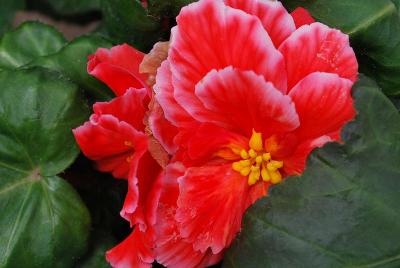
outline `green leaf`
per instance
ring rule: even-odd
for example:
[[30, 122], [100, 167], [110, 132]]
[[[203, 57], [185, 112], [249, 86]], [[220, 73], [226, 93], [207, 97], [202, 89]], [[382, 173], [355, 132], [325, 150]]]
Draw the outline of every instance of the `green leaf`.
[[94, 35], [84, 36], [75, 39], [69, 43], [58, 52], [48, 56], [40, 57], [36, 59], [28, 65], [29, 67], [36, 66], [40, 66], [57, 71], [68, 77], [83, 88], [87, 90], [89, 94], [95, 97], [99, 100], [107, 100], [113, 97], [113, 94], [106, 86], [96, 79], [88, 74], [86, 69], [87, 65], [87, 60], [89, 55], [95, 53], [96, 50], [101, 47], [108, 48], [112, 46], [111, 43], [102, 37]]
[[[380, 86], [387, 95], [400, 95], [400, 19], [397, 8], [391, 0], [347, 0], [343, 1], [321, 0], [308, 1], [298, 0], [289, 0], [284, 2], [291, 10], [298, 6], [302, 6], [309, 10], [316, 19], [332, 27], [338, 28], [350, 35], [352, 44], [355, 48], [361, 62], [360, 67], [362, 71], [375, 78]], [[397, 5], [400, 3], [396, 0]]]
[[17, 10], [20, 10], [25, 8], [25, 0], [12, 0], [14, 1], [6, 0], [0, 0], [0, 36], [7, 30], [12, 27], [12, 21]]
[[14, 69], [24, 65], [36, 58], [42, 56], [54, 53], [61, 49], [64, 45], [66, 41], [60, 32], [51, 26], [37, 22], [26, 22], [19, 26], [16, 30], [6, 33], [0, 41], [0, 69]]
[[153, 45], [155, 43], [163, 38], [165, 34], [169, 36], [169, 28], [163, 30], [161, 23], [162, 19], [149, 15], [147, 9], [144, 8], [139, 0], [102, 0], [102, 9], [105, 19], [107, 29], [110, 35], [115, 39], [117, 43], [128, 42], [138, 49], [144, 51], [148, 51]]
[[354, 93], [358, 115], [355, 121], [346, 126], [343, 137], [345, 144], [332, 143], [312, 153], [306, 170], [302, 176], [289, 178], [271, 190], [269, 197], [262, 199], [249, 209], [245, 217], [243, 231], [226, 256], [224, 267], [316, 267], [320, 268], [331, 267], [400, 267], [400, 224], [400, 143], [400, 115], [393, 105], [379, 90], [375, 84], [363, 78], [355, 88]]
[[0, 72], [0, 225], [0, 267], [69, 267], [86, 251], [90, 222], [89, 213], [75, 190], [65, 181], [57, 176], [74, 161], [79, 152], [70, 129], [81, 124], [88, 117], [88, 108], [84, 102], [76, 85], [69, 82], [59, 75], [38, 69], [32, 70], [16, 70]]

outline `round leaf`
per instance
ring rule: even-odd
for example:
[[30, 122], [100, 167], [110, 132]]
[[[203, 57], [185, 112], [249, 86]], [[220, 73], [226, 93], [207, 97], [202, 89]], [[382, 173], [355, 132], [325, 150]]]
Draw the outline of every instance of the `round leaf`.
[[88, 117], [88, 108], [82, 100], [79, 89], [59, 75], [36, 69], [37, 70], [0, 71], [0, 236], [0, 267], [69, 267], [85, 252], [90, 222], [89, 213], [78, 195], [68, 183], [57, 176], [74, 161], [79, 152], [70, 129], [82, 123]]
[[400, 115], [396, 109], [374, 84], [363, 79], [356, 87], [354, 92], [358, 114], [357, 119], [346, 127], [343, 137], [345, 144], [332, 143], [312, 153], [306, 170], [302, 176], [289, 178], [284, 182], [272, 189], [269, 196], [256, 203], [246, 214], [243, 231], [226, 256], [224, 267], [350, 267], [400, 267], [400, 261], [400, 227], [398, 223], [400, 218]]
[[6, 33], [0, 41], [0, 68], [14, 69], [26, 64], [38, 57], [54, 53], [61, 49], [66, 42], [63, 36], [54, 28], [45, 24], [37, 22], [26, 22], [19, 26], [16, 30]]
[[100, 36], [93, 36], [83, 36], [75, 39], [69, 43], [58, 52], [51, 55], [38, 58], [29, 64], [29, 66], [39, 66], [60, 72], [88, 91], [88, 93], [100, 100], [107, 100], [113, 97], [113, 93], [103, 84], [88, 74], [86, 69], [88, 56], [94, 53], [98, 48], [103, 47], [108, 48], [112, 46], [112, 44]]

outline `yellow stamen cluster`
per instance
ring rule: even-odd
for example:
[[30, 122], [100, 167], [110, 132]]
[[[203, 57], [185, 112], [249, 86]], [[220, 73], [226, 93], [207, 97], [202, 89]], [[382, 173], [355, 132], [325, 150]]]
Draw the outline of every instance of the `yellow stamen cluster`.
[[241, 156], [242, 160], [237, 161], [232, 164], [232, 168], [243, 176], [248, 176], [248, 185], [254, 185], [261, 178], [265, 181], [269, 181], [274, 184], [281, 182], [282, 176], [278, 169], [283, 168], [283, 161], [277, 161], [271, 159], [271, 153], [265, 152], [263, 144], [262, 134], [257, 132], [253, 130], [253, 133], [249, 141], [249, 145], [250, 149], [248, 150], [243, 149], [239, 151], [235, 150], [235, 153]]

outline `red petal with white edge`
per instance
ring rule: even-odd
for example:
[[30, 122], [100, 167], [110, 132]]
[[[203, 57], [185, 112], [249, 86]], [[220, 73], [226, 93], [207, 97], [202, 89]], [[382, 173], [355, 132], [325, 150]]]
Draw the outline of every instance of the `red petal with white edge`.
[[293, 32], [296, 30], [296, 27], [292, 17], [283, 6], [280, 2], [275, 1], [255, 0], [224, 0], [225, 4], [231, 7], [242, 10], [247, 13], [258, 17], [271, 38], [276, 48]]
[[153, 106], [152, 104], [151, 112], [149, 116], [149, 126], [154, 136], [157, 140], [169, 154], [173, 154], [177, 151], [177, 146], [174, 142], [174, 138], [178, 133], [178, 129], [174, 126], [166, 119], [162, 108], [158, 102], [154, 100]]
[[131, 234], [122, 242], [118, 245], [110, 250], [106, 252], [106, 260], [110, 263], [112, 267], [117, 268], [150, 268], [152, 263], [154, 260], [154, 255], [152, 251], [153, 245], [154, 233], [150, 230], [143, 232], [140, 231], [139, 228], [135, 228]]
[[97, 167], [100, 171], [107, 172], [111, 172], [114, 177], [119, 178], [128, 178], [130, 167], [137, 167], [139, 159], [147, 149], [147, 136], [143, 133], [138, 131], [129, 124], [118, 119], [111, 115], [101, 115], [93, 114], [88, 122], [81, 126], [73, 130], [74, 135], [76, 140], [85, 156], [92, 160], [96, 161]]
[[193, 119], [177, 102], [174, 97], [173, 92], [174, 88], [172, 84], [172, 74], [170, 68], [169, 62], [167, 60], [162, 63], [160, 67], [157, 71], [156, 82], [154, 89], [156, 93], [156, 97], [157, 101], [161, 106], [164, 112], [166, 119], [176, 126], [189, 126], [193, 124]]
[[349, 37], [338, 30], [330, 28], [320, 23], [312, 23], [314, 24], [302, 26], [292, 34], [289, 38], [284, 41], [279, 49], [285, 57], [288, 79], [288, 88], [289, 90], [307, 75], [314, 72], [318, 72], [337, 73], [340, 77], [349, 79], [354, 82], [357, 78], [358, 72], [358, 64], [353, 49], [349, 46]]
[[300, 127], [295, 131], [300, 140], [314, 139], [324, 135], [328, 135], [339, 130], [348, 122], [353, 119], [356, 113], [354, 108], [353, 101], [351, 94], [351, 89], [353, 84], [350, 80], [342, 78], [335, 74], [325, 73], [314, 73], [309, 75], [296, 85], [289, 94], [295, 104], [300, 120]]
[[123, 95], [119, 97], [115, 98], [109, 102], [98, 102], [94, 104], [93, 109], [95, 113], [99, 115], [108, 114], [112, 115], [119, 119], [120, 121], [124, 121], [128, 123], [138, 130], [144, 130], [145, 126], [143, 122], [149, 100], [146, 89], [135, 89], [131, 88]]
[[138, 224], [141, 231], [145, 231], [148, 226], [154, 224], [155, 218], [155, 212], [158, 201], [158, 199], [161, 189], [159, 175], [161, 168], [148, 152], [141, 156], [136, 169], [132, 168], [128, 180], [128, 192], [122, 209], [120, 213], [122, 217], [129, 221], [131, 225]]
[[182, 239], [175, 219], [176, 203], [179, 193], [179, 187], [177, 179], [185, 173], [185, 167], [181, 164], [177, 162], [171, 164], [166, 167], [164, 175], [162, 179], [162, 193], [161, 193], [159, 206], [157, 212], [157, 222], [154, 227], [156, 232], [156, 244], [155, 253], [157, 262], [171, 268], [192, 267], [203, 267], [212, 261], [216, 261], [210, 251], [206, 253], [202, 253], [199, 251], [194, 251], [192, 244]]
[[195, 93], [202, 102], [203, 106], [207, 109], [207, 114], [197, 109], [199, 107], [192, 107], [194, 117], [198, 120], [204, 122], [210, 122], [222, 127], [228, 128], [247, 137], [251, 137], [252, 129], [263, 133], [267, 137], [274, 134], [287, 132], [293, 130], [299, 126], [299, 120], [293, 103], [290, 98], [279, 91], [270, 83], [265, 81], [264, 77], [257, 75], [251, 71], [243, 71], [229, 67], [219, 71], [211, 71], [196, 87]]
[[308, 25], [314, 23], [315, 21], [314, 19], [309, 12], [305, 9], [301, 7], [297, 7], [291, 14], [291, 15], [293, 18], [293, 19], [297, 29], [304, 25]]
[[282, 159], [284, 163], [283, 169], [286, 176], [296, 175], [300, 175], [304, 170], [306, 166], [307, 156], [316, 148], [321, 147], [325, 144], [333, 140], [328, 136], [322, 136], [316, 139], [305, 141], [297, 146], [296, 150], [289, 157]]
[[247, 178], [232, 170], [231, 164], [226, 165], [194, 167], [187, 169], [186, 174], [178, 179], [179, 183], [180, 194], [178, 200], [178, 207], [176, 215], [176, 219], [179, 223], [180, 231], [180, 235], [193, 243], [193, 248], [202, 252], [206, 252], [209, 247], [215, 255], [220, 252], [225, 248], [228, 247], [240, 229], [243, 215], [245, 211], [256, 199], [265, 195], [266, 191], [264, 183], [260, 182], [253, 186], [248, 185]]
[[109, 86], [117, 96], [123, 95], [127, 89], [131, 87], [136, 88], [141, 88], [146, 87], [145, 81], [147, 80], [147, 75], [141, 74], [139, 72], [139, 66], [143, 59], [144, 55], [143, 53], [126, 44], [115, 46], [110, 49], [100, 48], [95, 53], [89, 57], [87, 68], [88, 73], [100, 80]]
[[266, 80], [271, 81], [281, 92], [286, 92], [286, 75], [283, 57], [273, 44], [270, 38], [257, 17], [247, 14], [240, 10], [227, 7], [222, 0], [203, 0], [184, 7], [177, 19], [177, 26], [172, 29], [171, 46], [168, 58], [171, 67], [174, 90], [174, 97], [183, 108], [190, 112], [190, 108], [195, 106], [201, 109], [202, 105], [194, 94], [195, 85], [209, 72], [214, 69], [219, 70], [229, 66], [244, 70], [252, 70], [256, 73], [264, 76]]

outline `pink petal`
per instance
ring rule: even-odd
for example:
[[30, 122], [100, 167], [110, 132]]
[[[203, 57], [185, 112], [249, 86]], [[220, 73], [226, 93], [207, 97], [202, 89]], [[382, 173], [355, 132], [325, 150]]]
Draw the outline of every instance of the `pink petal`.
[[128, 178], [129, 171], [132, 167], [136, 169], [139, 159], [147, 149], [147, 138], [145, 134], [138, 131], [128, 123], [119, 120], [111, 115], [99, 115], [95, 114], [90, 117], [90, 120], [83, 125], [73, 130], [74, 135], [76, 140], [85, 156], [92, 160], [96, 161], [97, 166], [100, 171], [112, 173], [115, 178]]
[[176, 126], [189, 126], [193, 123], [193, 119], [177, 102], [174, 97], [173, 87], [172, 82], [172, 74], [170, 70], [170, 66], [168, 61], [164, 61], [161, 65], [157, 72], [156, 81], [154, 88], [156, 95], [155, 97], [162, 108], [164, 112], [166, 119]]
[[89, 59], [87, 69], [88, 73], [107, 84], [117, 96], [123, 95], [128, 88], [141, 88], [146, 87], [145, 81], [147, 80], [147, 75], [141, 74], [139, 72], [139, 66], [143, 59], [144, 54], [126, 44], [114, 46], [114, 47], [110, 49], [99, 48], [94, 55], [89, 56]]
[[176, 219], [179, 223], [180, 231], [180, 235], [192, 243], [194, 250], [199, 250], [205, 253], [209, 247], [215, 255], [230, 245], [235, 236], [239, 231], [241, 226], [242, 218], [246, 209], [257, 199], [266, 194], [264, 184], [261, 182], [251, 187], [248, 185], [247, 178], [242, 176], [237, 172], [232, 170], [231, 164], [226, 165], [194, 167], [187, 169], [186, 174], [178, 179], [179, 183], [180, 193], [178, 200], [178, 209], [176, 215]]
[[276, 1], [250, 0], [224, 0], [227, 5], [233, 8], [242, 10], [247, 13], [258, 17], [265, 29], [268, 33], [272, 40], [276, 48], [293, 32], [297, 29], [296, 28], [293, 19], [287, 11], [280, 2]]
[[111, 250], [107, 251], [106, 256], [107, 261], [115, 268], [129, 268], [133, 267], [142, 268], [148, 268], [152, 267], [152, 263], [154, 260], [154, 255], [152, 251], [154, 234], [150, 231], [144, 232], [139, 231], [139, 228], [135, 228], [133, 232], [122, 242]]
[[353, 49], [349, 46], [349, 37], [338, 30], [332, 29], [320, 23], [312, 23], [314, 24], [302, 26], [297, 30], [287, 39], [282, 44], [279, 49], [285, 57], [288, 79], [288, 88], [289, 90], [307, 75], [314, 72], [318, 72], [337, 73], [340, 77], [349, 79], [354, 82], [357, 78], [358, 70], [358, 64]]
[[178, 129], [169, 122], [165, 117], [163, 109], [157, 101], [154, 101], [151, 110], [149, 117], [149, 126], [151, 130], [153, 135], [157, 140], [169, 154], [173, 154], [177, 151], [177, 146], [174, 142], [174, 139], [178, 132]]
[[272, 82], [281, 92], [286, 92], [286, 78], [282, 56], [275, 48], [271, 40], [258, 18], [245, 13], [239, 10], [228, 7], [221, 0], [204, 0], [192, 4], [182, 9], [180, 14], [177, 18], [177, 26], [172, 29], [171, 45], [168, 59], [170, 63], [174, 88], [174, 96], [178, 103], [186, 110], [194, 106], [202, 107], [201, 103], [194, 94], [195, 85], [211, 70], [219, 70], [229, 66], [244, 70], [252, 70], [257, 74], [264, 76], [266, 80]]
[[293, 19], [297, 29], [304, 25], [308, 25], [314, 23], [315, 21], [314, 19], [309, 12], [305, 9], [301, 7], [297, 7], [291, 14], [291, 15], [293, 18]]
[[253, 129], [262, 132], [265, 138], [273, 134], [287, 132], [296, 129], [299, 124], [298, 117], [291, 99], [279, 91], [270, 83], [265, 81], [264, 77], [257, 75], [251, 71], [242, 71], [228, 67], [220, 71], [211, 71], [196, 87], [195, 93], [202, 102], [203, 106], [207, 109], [207, 113], [202, 110], [198, 110], [198, 106], [192, 108], [192, 114], [198, 120], [204, 122], [210, 122], [222, 127], [224, 127], [241, 134], [246, 137], [250, 137]]
[[146, 89], [135, 89], [131, 88], [124, 94], [119, 97], [115, 98], [109, 102], [98, 102], [94, 104], [93, 108], [95, 113], [99, 115], [107, 114], [112, 115], [119, 119], [121, 121], [128, 123], [138, 130], [144, 131], [145, 126], [143, 121], [145, 115], [147, 111], [147, 107], [149, 100]]
[[295, 131], [301, 140], [313, 139], [321, 136], [328, 135], [339, 130], [355, 116], [355, 110], [353, 104], [353, 100], [351, 96], [351, 88], [353, 84], [350, 80], [342, 78], [335, 74], [325, 73], [312, 73], [305, 78], [296, 85], [289, 94], [295, 104], [300, 120], [300, 127]]

